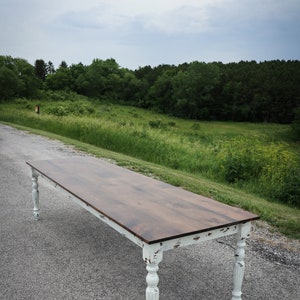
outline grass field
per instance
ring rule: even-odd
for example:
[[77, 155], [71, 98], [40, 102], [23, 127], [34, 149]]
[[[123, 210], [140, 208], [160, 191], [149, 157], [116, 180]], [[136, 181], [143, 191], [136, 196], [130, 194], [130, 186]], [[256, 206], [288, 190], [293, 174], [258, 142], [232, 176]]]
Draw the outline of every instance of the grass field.
[[[299, 199], [300, 187], [299, 164], [300, 150], [299, 143], [293, 142], [289, 125], [209, 122], [198, 122], [173, 118], [136, 108], [89, 101], [82, 98], [75, 101], [38, 101], [18, 100], [12, 103], [0, 105], [0, 120], [34, 129], [36, 133], [49, 135], [98, 156], [114, 159], [120, 164], [140, 172], [150, 174], [170, 183], [213, 198], [226, 203], [242, 207], [260, 215], [262, 219], [277, 227], [280, 231], [295, 238], [300, 238], [300, 220]], [[40, 104], [40, 115], [33, 112], [36, 104]]]

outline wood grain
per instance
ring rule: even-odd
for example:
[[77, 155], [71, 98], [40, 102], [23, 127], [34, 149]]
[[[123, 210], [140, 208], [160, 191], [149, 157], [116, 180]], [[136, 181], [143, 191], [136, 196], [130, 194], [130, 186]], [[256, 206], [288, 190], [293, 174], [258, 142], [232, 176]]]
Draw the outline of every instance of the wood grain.
[[76, 158], [26, 162], [32, 167], [45, 176], [110, 219], [149, 244], [191, 234], [258, 219], [258, 216], [238, 208], [232, 207], [182, 189], [134, 172], [107, 162], [103, 160], [90, 157]]

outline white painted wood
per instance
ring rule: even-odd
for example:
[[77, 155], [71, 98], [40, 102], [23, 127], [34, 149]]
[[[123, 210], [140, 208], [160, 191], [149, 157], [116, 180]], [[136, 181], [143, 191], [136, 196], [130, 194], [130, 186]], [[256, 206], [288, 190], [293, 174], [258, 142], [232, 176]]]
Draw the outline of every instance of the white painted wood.
[[230, 226], [216, 229], [204, 232], [191, 235], [178, 238], [162, 242], [162, 246], [164, 251], [166, 251], [178, 248], [187, 246], [201, 243], [210, 240], [222, 237], [229, 235], [236, 234], [238, 231], [238, 225], [232, 225]]
[[159, 290], [157, 286], [159, 281], [159, 276], [158, 278], [157, 272], [159, 268], [157, 264], [153, 263], [149, 263], [146, 268], [147, 268], [148, 273], [146, 279], [147, 284], [146, 293], [146, 300], [159, 300]]
[[163, 249], [161, 244], [156, 244], [150, 245], [146, 244], [143, 249], [143, 258], [147, 265], [146, 268], [148, 272], [147, 276], [146, 277], [147, 286], [146, 291], [146, 300], [159, 300], [159, 290], [158, 285], [159, 281], [159, 277], [157, 273], [158, 269], [159, 269], [158, 264], [162, 261], [163, 253]]
[[34, 204], [33, 213], [35, 219], [38, 220], [39, 220], [40, 214], [39, 197], [38, 182], [38, 174], [32, 167], [32, 199]]
[[143, 260], [147, 263], [155, 263], [159, 264], [162, 260], [163, 256], [163, 252], [164, 250], [162, 244], [162, 243], [151, 244], [151, 245], [145, 243], [143, 247]]
[[245, 252], [246, 238], [249, 237], [251, 228], [251, 223], [249, 222], [245, 224], [240, 224], [238, 227], [237, 242], [237, 246], [235, 252], [235, 261], [233, 279], [233, 283], [232, 300], [241, 300], [242, 290], [241, 292], [244, 273], [245, 265], [244, 259], [245, 257]]

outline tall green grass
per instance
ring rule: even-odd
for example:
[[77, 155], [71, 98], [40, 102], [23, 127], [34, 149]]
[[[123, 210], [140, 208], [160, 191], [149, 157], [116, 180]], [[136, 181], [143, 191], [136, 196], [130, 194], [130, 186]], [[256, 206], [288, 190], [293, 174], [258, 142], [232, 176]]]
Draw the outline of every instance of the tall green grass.
[[0, 112], [0, 120], [43, 130], [81, 141], [86, 143], [124, 154], [150, 162], [204, 177], [217, 182], [229, 184], [251, 193], [265, 197], [270, 200], [283, 202], [296, 207], [300, 207], [300, 178], [299, 147], [289, 139], [289, 127], [284, 125], [208, 122], [199, 122], [177, 119], [134, 108], [118, 106], [107, 103], [92, 102], [82, 99], [75, 101], [65, 101], [40, 102], [41, 114], [36, 114], [33, 109], [35, 103], [25, 100], [19, 100], [14, 103], [1, 105]]

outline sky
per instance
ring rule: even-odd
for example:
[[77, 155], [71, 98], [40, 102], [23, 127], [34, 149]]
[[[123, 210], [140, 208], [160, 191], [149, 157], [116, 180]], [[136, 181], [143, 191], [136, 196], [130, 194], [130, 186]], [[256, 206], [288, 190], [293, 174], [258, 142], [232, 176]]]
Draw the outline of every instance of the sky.
[[68, 65], [82, 63], [89, 66], [95, 58], [106, 60], [113, 57], [121, 67], [133, 70], [148, 65], [153, 67], [162, 64], [178, 65], [182, 63], [195, 61], [208, 62], [219, 61], [223, 63], [254, 60], [258, 62], [272, 59], [289, 60], [300, 60], [300, 0], [133, 0], [0, 0], [0, 55], [8, 55], [25, 59], [32, 64], [38, 59], [42, 59], [46, 62], [51, 61], [57, 69], [61, 61], [66, 61]]

